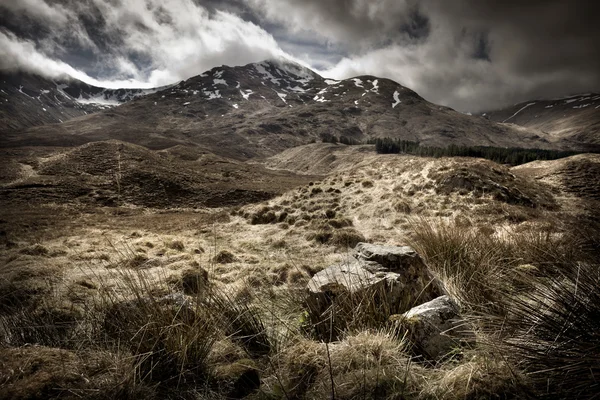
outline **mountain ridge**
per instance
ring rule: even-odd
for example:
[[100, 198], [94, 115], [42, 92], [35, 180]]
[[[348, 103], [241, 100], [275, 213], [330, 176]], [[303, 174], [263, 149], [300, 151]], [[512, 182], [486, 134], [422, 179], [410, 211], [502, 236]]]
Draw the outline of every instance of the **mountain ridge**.
[[327, 136], [346, 137], [359, 141], [380, 137], [390, 137], [421, 142], [425, 145], [444, 147], [451, 144], [508, 147], [568, 148], [570, 144], [550, 141], [543, 133], [533, 133], [523, 128], [499, 125], [480, 117], [466, 115], [449, 108], [428, 102], [413, 91], [391, 80], [372, 76], [362, 76], [341, 80], [326, 79], [307, 68], [290, 62], [265, 61], [237, 67], [220, 66], [156, 92], [135, 98], [118, 107], [79, 117], [61, 124], [33, 127], [20, 132], [5, 132], [0, 139], [1, 146], [39, 145], [77, 145], [92, 141], [116, 139], [157, 149], [178, 145], [194, 144], [221, 156], [239, 159], [269, 157], [291, 147], [309, 143]]
[[507, 124], [514, 124], [556, 139], [564, 139], [580, 143], [585, 143], [594, 147], [596, 151], [600, 148], [600, 93], [586, 93], [559, 98], [535, 100], [520, 103], [500, 109], [483, 113], [480, 115], [492, 121]]

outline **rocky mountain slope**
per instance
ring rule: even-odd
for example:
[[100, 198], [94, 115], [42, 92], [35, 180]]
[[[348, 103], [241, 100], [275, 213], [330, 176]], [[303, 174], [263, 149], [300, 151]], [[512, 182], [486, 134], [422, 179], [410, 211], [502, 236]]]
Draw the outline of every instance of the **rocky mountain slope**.
[[285, 61], [267, 61], [240, 67], [218, 67], [166, 89], [133, 100], [119, 107], [74, 119], [61, 124], [31, 128], [23, 132], [3, 132], [1, 141], [4, 146], [35, 145], [75, 145], [100, 140], [117, 139], [159, 150], [180, 144], [194, 144], [222, 156], [240, 159], [271, 156], [291, 147], [318, 140], [325, 135], [344, 136], [357, 140], [378, 137], [393, 137], [420, 142], [425, 145], [446, 146], [450, 144], [549, 148], [572, 147], [572, 142], [552, 140], [550, 136], [518, 127], [498, 125], [484, 118], [470, 116], [428, 102], [409, 89], [393, 81], [370, 76], [364, 76], [338, 81], [325, 79], [307, 68]]
[[484, 113], [484, 117], [496, 122], [519, 125], [538, 132], [542, 135], [549, 135], [550, 140], [568, 140], [574, 143], [593, 145], [589, 148], [600, 149], [600, 93], [591, 93], [550, 100], [539, 100], [522, 103], [496, 111]]
[[25, 73], [12, 73], [0, 72], [0, 132], [25, 129], [34, 126], [56, 123], [61, 123], [73, 118], [86, 115], [117, 106], [134, 98], [154, 92], [160, 89], [107, 89], [90, 85], [72, 78], [66, 78], [58, 80], [50, 80], [37, 75]]

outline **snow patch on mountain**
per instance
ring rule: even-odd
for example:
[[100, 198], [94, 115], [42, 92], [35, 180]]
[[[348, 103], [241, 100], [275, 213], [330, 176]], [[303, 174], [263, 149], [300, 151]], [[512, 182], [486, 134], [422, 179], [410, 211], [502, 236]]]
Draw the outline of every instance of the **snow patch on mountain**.
[[534, 102], [533, 103], [529, 103], [520, 109], [512, 115], [501, 122], [506, 122], [514, 117], [522, 111], [531, 106], [537, 103]]
[[208, 97], [208, 100], [223, 98], [222, 97], [220, 93], [220, 90], [211, 91], [205, 90], [203, 90], [203, 94]]
[[75, 101], [81, 104], [94, 104], [102, 106], [113, 107], [120, 105], [122, 103], [117, 100], [113, 96], [105, 97], [103, 92], [95, 96], [87, 98], [80, 97], [75, 99]]
[[395, 108], [397, 105], [401, 103], [401, 101], [399, 97], [399, 93], [400, 92], [396, 91], [393, 93], [393, 97], [394, 101], [392, 104], [392, 108]]
[[250, 89], [248, 89], [244, 91], [240, 90], [240, 93], [245, 100], [249, 100], [249, 96], [254, 92]]
[[287, 94], [283, 93], [276, 92], [277, 94], [283, 102], [287, 104], [286, 98], [287, 96]]
[[378, 81], [377, 79], [372, 82], [373, 88], [369, 91], [375, 92], [373, 93], [377, 93], [379, 92]]
[[272, 75], [272, 74], [265, 68], [270, 66], [267, 64], [259, 63], [254, 65], [254, 67], [258, 73], [264, 77], [268, 80], [277, 85], [280, 85], [279, 80], [279, 79]]

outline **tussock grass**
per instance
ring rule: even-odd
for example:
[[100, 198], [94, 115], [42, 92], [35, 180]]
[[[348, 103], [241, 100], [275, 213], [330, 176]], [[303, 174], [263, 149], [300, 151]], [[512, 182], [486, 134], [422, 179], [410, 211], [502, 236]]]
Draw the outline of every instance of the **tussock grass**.
[[593, 260], [593, 254], [580, 244], [588, 235], [582, 235], [581, 231], [573, 230], [568, 227], [551, 227], [545, 230], [534, 226], [518, 231], [502, 231], [474, 229], [470, 224], [427, 220], [422, 218], [410, 220], [412, 232], [409, 242], [424, 258], [431, 269], [440, 277], [451, 294], [468, 310], [479, 313], [488, 313], [502, 315], [506, 313], [504, 301], [506, 295], [526, 284], [521, 277], [545, 273], [551, 274], [566, 268], [575, 260]]
[[[319, 217], [309, 216], [306, 229], [283, 237], [276, 226], [269, 227], [276, 236], [263, 247], [279, 257], [289, 253], [289, 261], [257, 261], [249, 273], [235, 271], [250, 259], [243, 246], [232, 247], [236, 253], [233, 265], [227, 263], [227, 253], [221, 251], [216, 233], [214, 251], [181, 259], [181, 267], [170, 269], [165, 262], [149, 267], [134, 251], [114, 256], [102, 276], [78, 277], [71, 284], [78, 287], [76, 296], [48, 283], [44, 290], [10, 298], [10, 306], [1, 311], [0, 379], [11, 389], [0, 393], [27, 399], [34, 390], [58, 398], [203, 398], [310, 399], [452, 399], [545, 397], [550, 398], [592, 398], [598, 372], [597, 298], [598, 277], [594, 254], [598, 233], [555, 223], [545, 225], [524, 223], [509, 231], [484, 227], [464, 217], [451, 222], [410, 219], [410, 242], [458, 301], [477, 328], [478, 345], [434, 366], [413, 357], [402, 335], [388, 325], [388, 315], [399, 312], [386, 306], [386, 299], [372, 292], [336, 299], [336, 319], [311, 320], [304, 303], [304, 284], [319, 268], [342, 258], [343, 254], [301, 239], [318, 228], [331, 235], [326, 242], [332, 245], [336, 234], [360, 232], [339, 212]], [[16, 286], [21, 281], [35, 289], [29, 278], [48, 279], [48, 275], [34, 269], [10, 272]], [[24, 359], [36, 360], [45, 378], [27, 366], [20, 375], [2, 375], [9, 367], [15, 370]], [[182, 240], [185, 246], [170, 253], [187, 257], [195, 246]], [[334, 329], [336, 334], [315, 334], [320, 323]], [[302, 257], [292, 254], [298, 249], [296, 238], [302, 242]], [[212, 277], [231, 274], [229, 283]], [[351, 240], [341, 241], [339, 247], [352, 246]], [[57, 369], [57, 360], [71, 370]], [[209, 274], [199, 266], [206, 260]], [[148, 252], [151, 261], [162, 257]], [[269, 209], [279, 215], [288, 211]]]
[[510, 298], [508, 318], [498, 321], [497, 329], [504, 333], [502, 343], [508, 355], [520, 368], [526, 372], [535, 385], [537, 396], [547, 398], [592, 399], [600, 393], [600, 311], [600, 276], [598, 265], [582, 263], [573, 263], [568, 266], [563, 265], [560, 270], [549, 276], [529, 283], [535, 289]]

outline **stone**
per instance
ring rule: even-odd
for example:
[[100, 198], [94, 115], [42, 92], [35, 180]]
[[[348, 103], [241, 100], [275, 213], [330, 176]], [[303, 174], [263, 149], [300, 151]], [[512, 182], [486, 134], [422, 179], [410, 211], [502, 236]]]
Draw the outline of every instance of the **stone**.
[[357, 258], [367, 261], [375, 262], [388, 269], [393, 272], [394, 272], [408, 268], [422, 267], [424, 264], [421, 258], [415, 250], [408, 246], [400, 246], [378, 245], [366, 243], [358, 243], [355, 248], [357, 254]]
[[[346, 327], [345, 318], [351, 318], [359, 312], [371, 312], [383, 315], [384, 321], [392, 314], [405, 312], [413, 306], [433, 299], [445, 293], [440, 283], [430, 272], [418, 254], [410, 247], [381, 246], [359, 243], [356, 247], [356, 256], [341, 264], [328, 267], [314, 275], [308, 284], [306, 304], [311, 322], [326, 337], [333, 338], [337, 336], [336, 332], [332, 332], [326, 326], [334, 327], [338, 332]], [[382, 315], [372, 315], [376, 319]], [[352, 309], [358, 307], [363, 309]]]
[[458, 306], [449, 296], [445, 295], [412, 308], [401, 315], [392, 315], [389, 320], [396, 321], [398, 327], [406, 331], [408, 339], [413, 343], [415, 351], [430, 360], [439, 360], [457, 348], [474, 343], [475, 337], [473, 330], [461, 316]]

